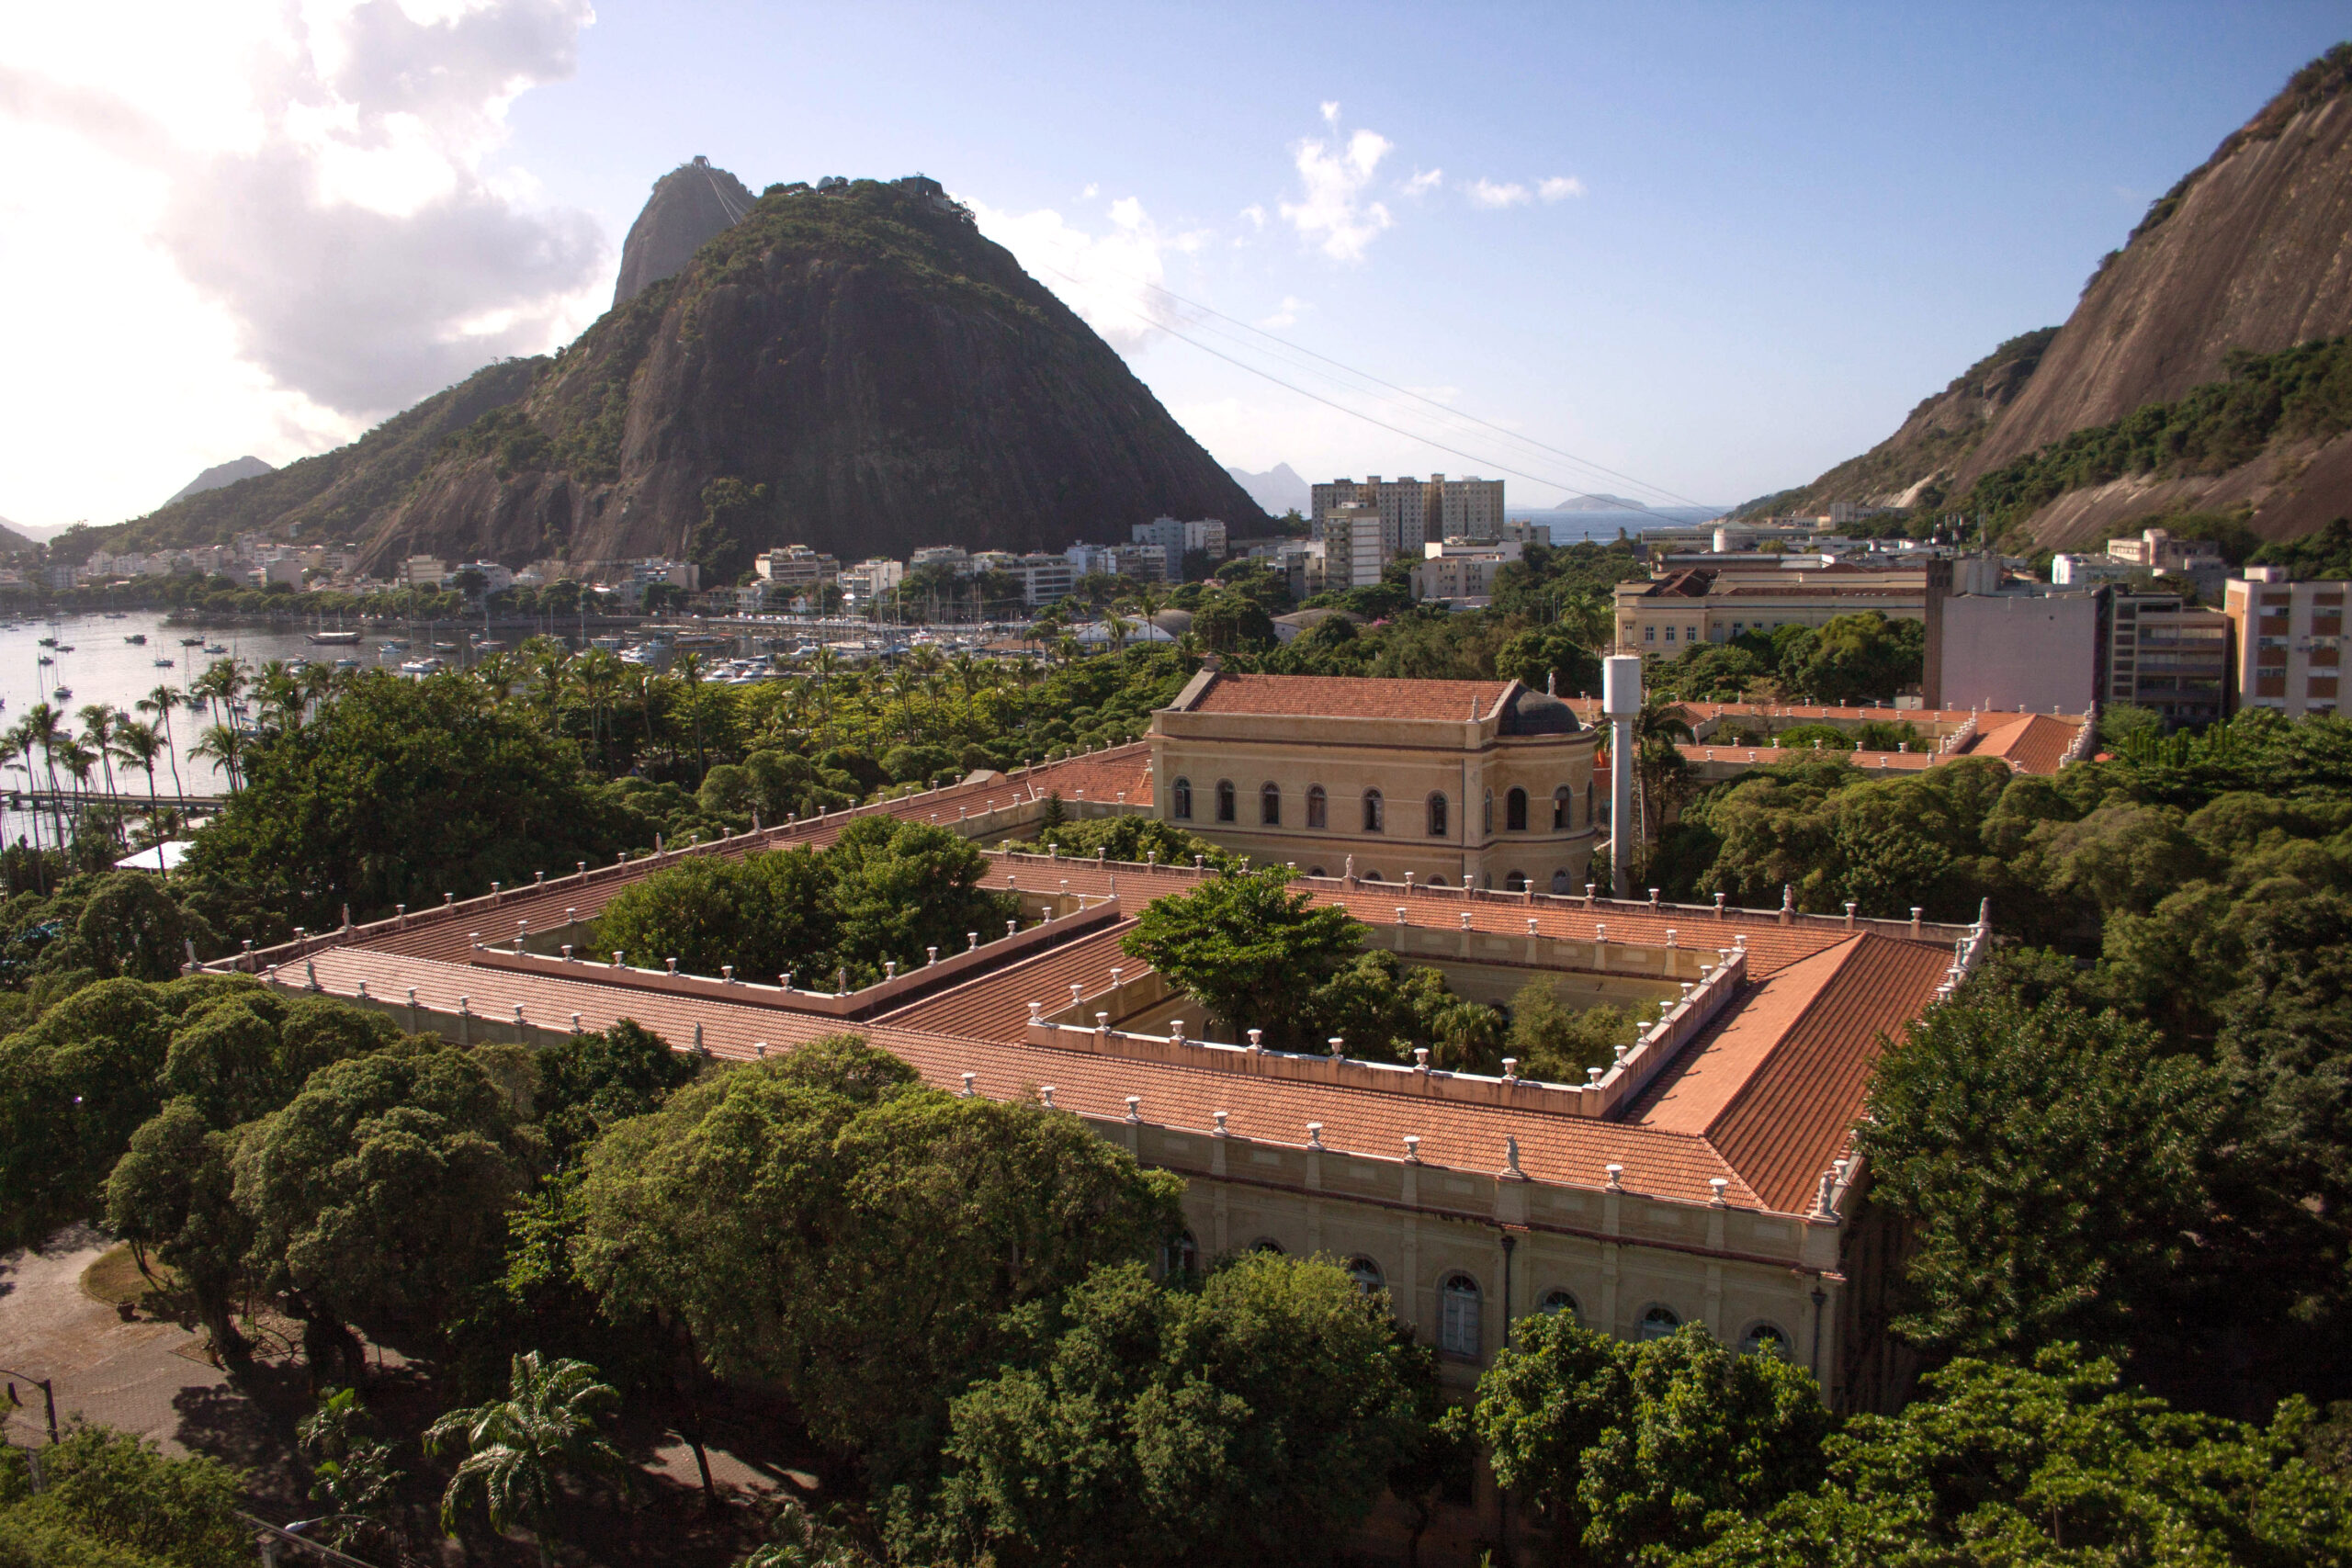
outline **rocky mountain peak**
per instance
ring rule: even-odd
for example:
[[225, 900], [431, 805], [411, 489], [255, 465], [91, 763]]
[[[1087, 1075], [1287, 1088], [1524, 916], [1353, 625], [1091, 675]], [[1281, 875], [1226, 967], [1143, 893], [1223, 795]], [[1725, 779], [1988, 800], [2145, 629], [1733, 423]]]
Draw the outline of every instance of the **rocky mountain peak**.
[[616, 308], [631, 300], [650, 286], [680, 272], [704, 244], [737, 223], [753, 206], [753, 194], [733, 174], [710, 164], [706, 156], [698, 155], [658, 179], [625, 242], [614, 301]]

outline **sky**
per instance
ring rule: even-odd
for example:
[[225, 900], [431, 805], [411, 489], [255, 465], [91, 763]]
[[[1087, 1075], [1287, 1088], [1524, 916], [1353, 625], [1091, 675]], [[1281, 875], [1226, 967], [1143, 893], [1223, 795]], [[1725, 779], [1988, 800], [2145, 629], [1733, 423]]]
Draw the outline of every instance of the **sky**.
[[39, 527], [142, 514], [206, 467], [249, 452], [277, 464], [329, 448], [492, 359], [567, 343], [608, 305], [622, 239], [655, 178], [698, 153], [750, 184], [928, 173], [1098, 330], [1218, 461], [1258, 471], [1284, 461], [1306, 478], [1438, 472], [1505, 478], [1513, 508], [1601, 491], [1658, 503], [1726, 504], [1804, 480], [1888, 434], [1909, 408], [2010, 335], [2064, 319], [2087, 276], [2159, 195], [2349, 26], [2338, 5], [1251, 5], [650, 4], [648, 0], [137, 0], [0, 10], [0, 516]]

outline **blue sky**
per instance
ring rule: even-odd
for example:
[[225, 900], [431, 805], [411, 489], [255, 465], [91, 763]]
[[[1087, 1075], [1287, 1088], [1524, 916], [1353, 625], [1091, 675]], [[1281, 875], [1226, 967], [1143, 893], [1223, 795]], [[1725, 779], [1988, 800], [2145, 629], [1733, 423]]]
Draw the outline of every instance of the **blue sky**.
[[[2009, 334], [2063, 320], [2089, 272], [2160, 193], [2346, 28], [2340, 6], [1031, 6], [653, 5], [574, 0], [421, 0], [309, 11], [291, 47], [292, 10], [255, 1], [224, 69], [249, 73], [239, 104], [138, 102], [158, 129], [134, 146], [73, 93], [135, 89], [119, 50], [158, 49], [155, 81], [185, 73], [187, 40], [125, 45], [56, 24], [0, 23], [0, 155], [114, 161], [151, 281], [144, 315], [0, 335], [17, 365], [54, 359], [69, 388], [0, 404], [0, 513], [36, 525], [143, 511], [198, 466], [252, 450], [277, 462], [330, 444], [492, 352], [529, 352], [571, 336], [608, 298], [620, 240], [654, 177], [697, 152], [751, 183], [929, 172], [1100, 328], [1219, 460], [1254, 469], [1286, 460], [1306, 475], [1516, 469], [1513, 503], [1546, 503], [1571, 488], [1725, 503], [1804, 479], [1887, 434], [1908, 407]], [[1281, 338], [1642, 480], [1642, 489], [1479, 433], [1453, 456], [1297, 397], [1158, 330], [1201, 331], [1136, 288], [1138, 276]], [[74, 192], [19, 174], [0, 184], [0, 286], [72, 291], [81, 269], [59, 259]], [[168, 389], [115, 397], [105, 466], [73, 436], [71, 356], [134, 355], [170, 340]], [[341, 291], [293, 307], [328, 270]], [[241, 197], [192, 202], [209, 180]]]

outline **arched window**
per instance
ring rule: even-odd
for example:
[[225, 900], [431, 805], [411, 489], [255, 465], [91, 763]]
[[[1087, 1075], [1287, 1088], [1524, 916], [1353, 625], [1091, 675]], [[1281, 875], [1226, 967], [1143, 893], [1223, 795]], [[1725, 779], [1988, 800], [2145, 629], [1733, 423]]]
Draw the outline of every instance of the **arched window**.
[[1363, 1294], [1370, 1295], [1385, 1289], [1385, 1276], [1378, 1264], [1368, 1257], [1358, 1256], [1349, 1259], [1344, 1267]]
[[1482, 1350], [1481, 1292], [1477, 1282], [1464, 1272], [1447, 1275], [1440, 1290], [1441, 1303], [1440, 1348], [1442, 1353], [1472, 1359], [1479, 1358]]
[[1361, 881], [1371, 883], [1380, 883], [1385, 880], [1382, 874], [1377, 869], [1364, 871], [1360, 877]]
[[1550, 891], [1555, 895], [1567, 895], [1573, 891], [1568, 873], [1564, 869], [1555, 871], [1551, 879]]
[[1311, 877], [1323, 877], [1328, 874], [1325, 868], [1319, 865], [1309, 867], [1306, 874]]
[[1650, 1340], [1671, 1336], [1680, 1325], [1679, 1316], [1669, 1308], [1662, 1304], [1653, 1304], [1644, 1314], [1639, 1322], [1638, 1339]]
[[1325, 829], [1328, 826], [1328, 808], [1326, 790], [1320, 784], [1309, 786], [1306, 796], [1306, 826], [1311, 829]]
[[1234, 787], [1230, 780], [1220, 780], [1216, 786], [1216, 809], [1217, 821], [1229, 823], [1236, 820], [1236, 795]]
[[1741, 1353], [1747, 1355], [1776, 1355], [1785, 1359], [1789, 1358], [1791, 1346], [1788, 1336], [1776, 1325], [1767, 1322], [1759, 1322], [1751, 1325], [1742, 1337], [1739, 1346]]
[[1545, 1314], [1566, 1314], [1572, 1320], [1580, 1317], [1579, 1306], [1572, 1293], [1565, 1289], [1554, 1289], [1544, 1295], [1539, 1302], [1537, 1310]]
[[1383, 796], [1378, 789], [1367, 789], [1363, 795], [1363, 831], [1367, 833], [1381, 833], [1385, 831], [1385, 817]]
[[1506, 890], [1512, 892], [1525, 892], [1528, 886], [1527, 878], [1523, 873], [1517, 870], [1512, 870], [1507, 874], [1504, 884]]
[[1589, 780], [1585, 794], [1585, 807], [1583, 820], [1588, 826], [1593, 821], [1594, 801], [1594, 784]]
[[1279, 826], [1282, 818], [1281, 807], [1281, 791], [1279, 785], [1270, 781], [1261, 787], [1261, 825]]
[[1249, 1250], [1254, 1253], [1270, 1254], [1275, 1256], [1283, 1256], [1284, 1249], [1278, 1241], [1271, 1237], [1260, 1237], [1251, 1244]]
[[1523, 788], [1514, 787], [1508, 792], [1506, 797], [1506, 829], [1511, 831], [1526, 831], [1528, 827], [1528, 795]]
[[1492, 790], [1488, 789], [1484, 794], [1481, 815], [1481, 832], [1490, 836], [1494, 830], [1494, 798]]
[[1181, 776], [1174, 780], [1171, 790], [1171, 814], [1178, 819], [1191, 819], [1193, 813], [1192, 786], [1188, 778]]
[[1199, 1271], [1199, 1249], [1193, 1233], [1186, 1229], [1171, 1243], [1164, 1245], [1161, 1250], [1162, 1276], [1171, 1279], [1190, 1279], [1197, 1276]]
[[1441, 874], [1431, 874], [1427, 880], [1427, 886], [1440, 887], [1447, 886], [1444, 876]]
[[1427, 799], [1427, 833], [1431, 838], [1442, 838], [1448, 834], [1448, 798], [1443, 793], [1432, 793]]
[[1566, 831], [1571, 825], [1572, 797], [1568, 787], [1564, 785], [1555, 789], [1553, 798], [1552, 828], [1554, 831]]

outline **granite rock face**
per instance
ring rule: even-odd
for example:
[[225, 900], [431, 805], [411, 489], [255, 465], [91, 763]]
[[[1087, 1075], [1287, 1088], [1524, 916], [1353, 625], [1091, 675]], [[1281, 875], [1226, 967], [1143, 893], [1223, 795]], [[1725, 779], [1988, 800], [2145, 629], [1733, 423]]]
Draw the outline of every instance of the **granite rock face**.
[[732, 174], [711, 165], [699, 154], [659, 179], [625, 240], [613, 304], [616, 308], [628, 303], [651, 285], [678, 274], [705, 244], [743, 218], [754, 203], [752, 193]]

